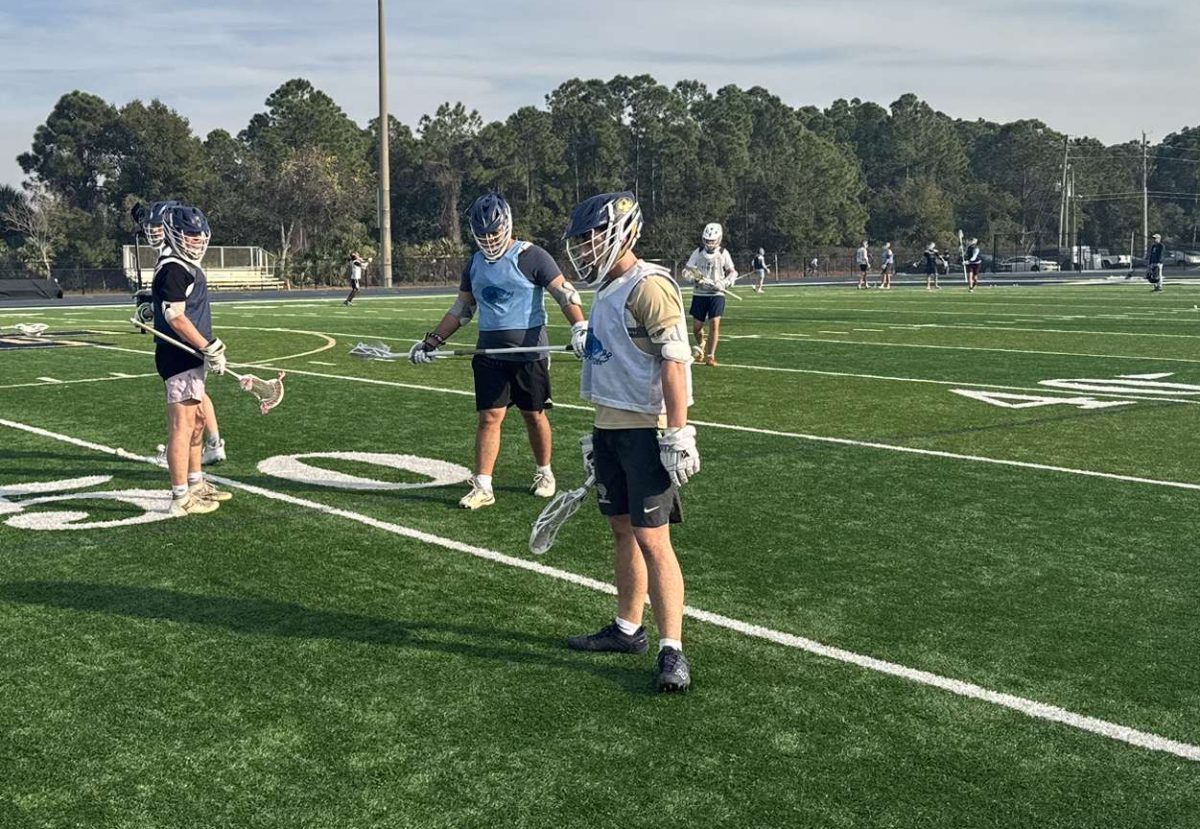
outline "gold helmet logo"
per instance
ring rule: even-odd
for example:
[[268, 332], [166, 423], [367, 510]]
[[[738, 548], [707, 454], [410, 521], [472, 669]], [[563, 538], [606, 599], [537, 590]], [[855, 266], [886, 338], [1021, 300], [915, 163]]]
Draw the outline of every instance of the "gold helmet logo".
[[630, 212], [635, 206], [634, 200], [628, 197], [623, 197], [618, 199], [615, 205], [615, 213], [618, 217], [624, 215]]

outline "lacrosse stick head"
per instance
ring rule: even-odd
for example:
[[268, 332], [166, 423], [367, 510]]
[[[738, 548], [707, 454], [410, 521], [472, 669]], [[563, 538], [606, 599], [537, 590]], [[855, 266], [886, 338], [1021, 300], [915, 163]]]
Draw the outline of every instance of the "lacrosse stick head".
[[360, 342], [349, 351], [351, 356], [372, 360], [392, 361], [402, 359], [403, 355], [396, 354], [386, 345], [382, 343], [370, 344]]
[[49, 325], [42, 323], [34, 323], [30, 324], [22, 323], [18, 323], [13, 326], [18, 333], [25, 336], [39, 336], [49, 329]]
[[559, 531], [569, 518], [575, 514], [581, 506], [594, 479], [590, 478], [579, 488], [559, 493], [545, 507], [532, 526], [529, 542], [529, 550], [535, 555], [544, 555], [553, 545]]
[[254, 395], [259, 401], [261, 414], [265, 415], [282, 402], [284, 395], [284, 389], [283, 380], [285, 372], [280, 371], [275, 379], [265, 380], [253, 375], [245, 375], [239, 378], [239, 384], [242, 389]]

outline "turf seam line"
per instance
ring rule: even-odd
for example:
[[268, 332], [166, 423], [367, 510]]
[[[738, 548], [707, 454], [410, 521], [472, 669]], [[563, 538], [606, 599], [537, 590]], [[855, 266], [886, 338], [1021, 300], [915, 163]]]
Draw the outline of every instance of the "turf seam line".
[[[937, 688], [957, 695], [1007, 708], [1031, 718], [1057, 723], [1131, 745], [1200, 762], [1200, 747], [1044, 703], [824, 644], [814, 640], [685, 605], [684, 613], [687, 617], [738, 633], [915, 683]], [[343, 518], [397, 535], [560, 580], [606, 594], [615, 595], [614, 585], [575, 573], [378, 519], [362, 514], [215, 475], [208, 475], [216, 482], [267, 498]], [[155, 459], [26, 424], [0, 419], [0, 425], [129, 460], [156, 465]]]

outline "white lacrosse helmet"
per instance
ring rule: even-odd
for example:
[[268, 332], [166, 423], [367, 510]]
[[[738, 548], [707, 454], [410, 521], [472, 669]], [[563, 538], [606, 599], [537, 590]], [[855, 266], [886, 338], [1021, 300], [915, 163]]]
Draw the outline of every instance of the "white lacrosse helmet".
[[578, 204], [572, 214], [570, 223], [564, 235], [568, 257], [579, 278], [589, 286], [599, 285], [617, 261], [634, 246], [642, 231], [642, 213], [635, 195], [630, 191], [596, 195]]
[[722, 227], [719, 223], [713, 222], [706, 225], [703, 230], [701, 237], [705, 250], [711, 253], [717, 250], [721, 243], [723, 236], [723, 231]]

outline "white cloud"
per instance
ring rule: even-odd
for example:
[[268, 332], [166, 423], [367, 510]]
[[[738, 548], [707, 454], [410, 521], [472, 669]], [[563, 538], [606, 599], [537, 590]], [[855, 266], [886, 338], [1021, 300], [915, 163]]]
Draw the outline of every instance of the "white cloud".
[[[1136, 137], [1144, 128], [1155, 138], [1200, 121], [1192, 87], [1195, 74], [1190, 48], [1200, 30], [1200, 5], [1188, 0], [1015, 0], [1006, 4], [975, 0], [952, 4], [913, 0], [901, 7], [884, 0], [861, 0], [852, 4], [827, 0], [658, 0], [652, 3], [617, 0], [594, 8], [548, 0], [510, 0], [499, 16], [493, 4], [389, 0], [390, 103], [394, 115], [411, 124], [443, 100], [460, 100], [489, 118], [502, 117], [523, 104], [542, 105], [545, 94], [567, 78], [649, 73], [665, 84], [692, 77], [710, 85], [764, 86], [793, 105], [824, 105], [841, 96], [888, 103], [909, 90], [952, 116], [1001, 120], [1035, 117], [1063, 130], [1113, 142]], [[17, 12], [0, 12], [0, 182], [15, 183], [22, 177], [14, 161], [61, 94], [79, 87], [116, 103], [157, 97], [184, 114], [201, 135], [214, 127], [240, 130], [270, 92], [290, 77], [306, 77], [363, 124], [374, 115], [376, 103], [374, 4], [318, 0], [287, 5], [261, 0], [211, 0], [188, 14], [128, 0], [48, 0]]]

